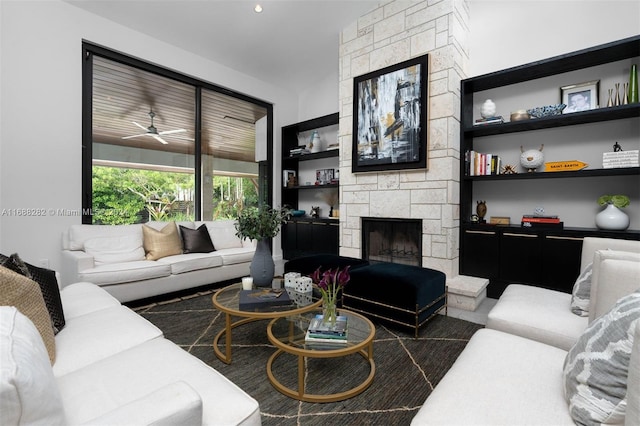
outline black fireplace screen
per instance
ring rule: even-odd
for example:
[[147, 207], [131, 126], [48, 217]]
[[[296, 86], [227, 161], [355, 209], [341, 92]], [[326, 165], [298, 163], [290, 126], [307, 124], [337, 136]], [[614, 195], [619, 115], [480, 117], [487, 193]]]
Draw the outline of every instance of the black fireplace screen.
[[417, 219], [362, 218], [362, 236], [363, 258], [372, 262], [388, 262], [421, 266], [422, 250], [422, 221]]

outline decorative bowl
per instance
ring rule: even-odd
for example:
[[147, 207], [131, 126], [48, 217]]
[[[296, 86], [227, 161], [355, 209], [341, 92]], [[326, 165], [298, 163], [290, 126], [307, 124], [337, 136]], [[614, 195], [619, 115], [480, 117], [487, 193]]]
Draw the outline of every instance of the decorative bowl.
[[300, 217], [305, 215], [306, 211], [304, 210], [292, 210], [291, 214], [295, 217]]
[[516, 111], [511, 113], [510, 117], [510, 121], [519, 121], [531, 119], [529, 113], [525, 110], [518, 110]]
[[562, 114], [563, 109], [568, 105], [562, 103], [560, 104], [551, 105], [529, 109], [527, 111], [530, 116], [534, 118], [541, 118], [545, 117], [558, 115]]

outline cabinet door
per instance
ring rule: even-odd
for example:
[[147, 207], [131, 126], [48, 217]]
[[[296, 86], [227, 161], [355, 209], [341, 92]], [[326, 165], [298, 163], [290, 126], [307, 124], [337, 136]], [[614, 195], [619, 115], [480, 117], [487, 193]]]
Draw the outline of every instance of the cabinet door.
[[494, 231], [470, 230], [471, 229], [464, 230], [462, 243], [460, 273], [465, 275], [493, 279], [497, 278], [499, 274], [498, 262], [499, 256], [498, 234]]
[[336, 225], [329, 223], [325, 223], [313, 222], [311, 226], [312, 234], [312, 238], [307, 243], [315, 254], [338, 254], [338, 228]]
[[507, 283], [522, 283], [535, 285], [540, 283], [542, 278], [542, 256], [541, 237], [537, 234], [512, 232], [504, 232], [501, 237], [500, 242], [500, 279]]
[[564, 292], [570, 293], [577, 278], [580, 272], [581, 255], [583, 239], [579, 237], [571, 237], [556, 235], [545, 235], [542, 248], [542, 286]]
[[283, 257], [286, 259], [292, 259], [296, 257], [297, 243], [297, 224], [294, 222], [289, 222], [289, 223], [282, 225], [282, 231], [281, 241], [283, 253]]

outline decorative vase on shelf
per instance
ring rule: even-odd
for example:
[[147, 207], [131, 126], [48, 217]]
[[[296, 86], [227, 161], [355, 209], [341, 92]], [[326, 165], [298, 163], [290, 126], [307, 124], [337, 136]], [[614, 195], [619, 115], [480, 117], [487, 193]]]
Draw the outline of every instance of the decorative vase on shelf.
[[597, 214], [595, 219], [596, 225], [599, 229], [610, 230], [626, 230], [629, 225], [629, 216], [619, 208], [612, 204], [608, 204], [601, 212]]
[[254, 256], [250, 266], [250, 274], [253, 279], [253, 283], [257, 286], [262, 287], [270, 287], [272, 284], [273, 278], [275, 274], [275, 266], [269, 246], [269, 239], [263, 239], [258, 241]]
[[631, 66], [629, 83], [628, 88], [628, 103], [635, 103], [639, 102], [638, 81], [637, 64], [632, 64]]

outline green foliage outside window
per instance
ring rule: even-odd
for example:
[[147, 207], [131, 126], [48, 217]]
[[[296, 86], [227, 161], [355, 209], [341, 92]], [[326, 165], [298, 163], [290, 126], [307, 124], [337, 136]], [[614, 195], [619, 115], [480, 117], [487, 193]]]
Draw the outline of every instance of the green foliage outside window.
[[[96, 166], [93, 166], [93, 202], [92, 211], [94, 224], [128, 224], [145, 222], [149, 220], [160, 221], [170, 220], [187, 221], [195, 219], [193, 196], [195, 184], [193, 174]], [[255, 206], [259, 203], [255, 179], [223, 176], [214, 176], [211, 198], [203, 197], [203, 203], [211, 203], [214, 220], [236, 218], [245, 206]]]

